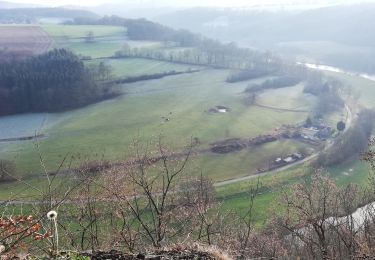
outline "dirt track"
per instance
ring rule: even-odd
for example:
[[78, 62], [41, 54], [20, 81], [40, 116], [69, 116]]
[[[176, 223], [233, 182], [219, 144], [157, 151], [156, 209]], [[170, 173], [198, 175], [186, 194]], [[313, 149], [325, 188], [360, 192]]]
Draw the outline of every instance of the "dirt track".
[[[273, 170], [258, 174], [254, 174], [237, 178], [231, 179], [224, 181], [214, 183], [214, 187], [219, 187], [234, 183], [240, 182], [248, 180], [265, 176], [272, 175], [277, 173], [291, 168], [305, 163], [306, 162], [312, 161], [314, 159], [318, 157], [321, 152], [320, 150], [318, 153], [313, 154], [305, 159]], [[344, 132], [348, 131], [350, 128], [352, 124], [353, 118], [352, 112], [350, 108], [347, 104], [345, 104], [345, 108], [347, 112], [346, 126], [347, 126]], [[326, 151], [332, 147], [334, 143], [334, 141], [329, 141], [326, 145], [324, 149], [324, 151]]]
[[309, 110], [293, 109], [281, 108], [269, 106], [264, 105], [257, 103], [256, 102], [255, 106], [262, 108], [268, 109], [280, 112], [287, 112], [302, 113], [306, 113], [310, 112]]

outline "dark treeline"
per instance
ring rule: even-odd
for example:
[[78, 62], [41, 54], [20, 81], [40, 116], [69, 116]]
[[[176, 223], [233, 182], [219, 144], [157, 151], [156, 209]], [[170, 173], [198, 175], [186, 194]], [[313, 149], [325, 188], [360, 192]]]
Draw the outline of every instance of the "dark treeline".
[[199, 72], [199, 70], [189, 70], [184, 72], [180, 71], [181, 72], [176, 71], [172, 71], [160, 73], [150, 74], [142, 75], [138, 76], [134, 76], [123, 78], [107, 81], [106, 84], [111, 84], [109, 85], [116, 84], [135, 83], [135, 82], [144, 81], [148, 80], [161, 79], [168, 76], [172, 76], [184, 74], [188, 73], [192, 73]]
[[360, 154], [366, 151], [368, 147], [368, 143], [373, 131], [374, 127], [375, 111], [367, 109], [363, 109], [358, 115], [358, 117], [353, 126], [348, 132], [340, 136], [335, 140], [335, 144], [329, 152], [323, 153], [319, 157], [317, 162], [319, 166], [328, 166], [337, 165], [344, 162], [349, 159], [354, 157], [358, 158]]
[[283, 76], [273, 79], [269, 79], [260, 84], [250, 84], [245, 90], [246, 93], [253, 93], [261, 91], [267, 89], [274, 89], [286, 87], [293, 86], [301, 82], [302, 79], [298, 77], [292, 76]]
[[256, 64], [259, 68], [265, 65], [270, 67], [275, 64], [280, 63], [279, 59], [268, 53], [257, 52], [246, 48], [240, 48], [234, 43], [224, 44], [218, 41], [207, 38], [197, 34], [192, 33], [186, 30], [177, 30], [143, 19], [127, 19], [116, 16], [107, 16], [100, 19], [77, 19], [68, 23], [77, 24], [111, 25], [127, 27], [127, 35], [130, 40], [142, 40], [163, 42], [167, 45], [174, 47], [192, 47], [192, 49], [176, 50], [171, 49], [167, 50], [144, 48], [132, 48], [127, 44], [120, 50], [116, 52], [115, 57], [119, 58], [124, 57], [138, 57], [201, 65], [206, 65], [224, 68], [243, 69], [253, 69]]
[[304, 88], [304, 92], [311, 94], [317, 97], [318, 101], [315, 107], [314, 113], [319, 117], [323, 116], [324, 114], [331, 113], [340, 109], [344, 106], [344, 102], [340, 96], [339, 92], [343, 87], [341, 82], [337, 80], [329, 78], [324, 77], [321, 73], [317, 72], [310, 72], [307, 77], [306, 83]]
[[151, 59], [193, 65], [200, 65], [218, 68], [224, 68], [238, 70], [251, 70], [268, 71], [266, 72], [261, 72], [266, 74], [274, 70], [280, 70], [284, 64], [279, 58], [266, 53], [256, 52], [243, 48], [239, 48], [233, 43], [225, 44], [209, 39], [204, 39], [196, 47], [180, 49], [170, 47], [179, 47], [178, 43], [170, 42], [164, 42], [167, 48], [163, 49], [145, 48], [133, 48], [126, 44], [120, 50], [115, 53], [114, 58], [124, 58], [131, 57]]
[[56, 49], [47, 53], [21, 61], [4, 62], [0, 64], [0, 115], [30, 112], [48, 112], [61, 111], [79, 107], [116, 95], [109, 87], [102, 86], [95, 81], [80, 59], [71, 52], [64, 49]]
[[271, 68], [267, 66], [258, 66], [256, 67], [247, 69], [232, 73], [233, 74], [229, 75], [226, 81], [229, 83], [234, 83], [249, 80], [258, 78], [266, 76], [274, 73], [278, 70], [275, 68]]
[[23, 60], [34, 55], [33, 54], [31, 51], [23, 50], [25, 51], [17, 51], [1, 50], [0, 48], [0, 63], [9, 62], [11, 62], [17, 60]]

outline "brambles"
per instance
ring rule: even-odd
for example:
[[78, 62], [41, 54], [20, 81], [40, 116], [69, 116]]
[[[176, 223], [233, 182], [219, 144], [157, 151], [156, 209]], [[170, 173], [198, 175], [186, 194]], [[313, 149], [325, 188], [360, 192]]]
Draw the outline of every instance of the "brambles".
[[34, 220], [33, 216], [29, 216], [19, 215], [21, 216], [8, 217], [4, 217], [0, 218], [0, 243], [2, 251], [1, 253], [4, 254], [16, 255], [20, 251], [25, 251], [28, 244], [32, 243], [33, 240], [38, 241], [49, 238], [50, 237], [50, 233], [42, 228], [42, 224], [37, 220]]
[[16, 173], [16, 168], [15, 164], [11, 161], [5, 160], [0, 159], [0, 183], [3, 182], [10, 181], [14, 180], [13, 176], [14, 177]]

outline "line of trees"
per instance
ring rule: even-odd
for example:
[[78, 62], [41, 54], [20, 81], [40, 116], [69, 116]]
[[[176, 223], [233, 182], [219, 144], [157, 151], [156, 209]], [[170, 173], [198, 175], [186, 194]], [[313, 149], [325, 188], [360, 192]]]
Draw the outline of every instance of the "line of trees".
[[164, 72], [151, 74], [147, 74], [138, 76], [131, 76], [123, 78], [113, 79], [115, 80], [110, 80], [104, 83], [109, 84], [111, 84], [109, 85], [115, 84], [134, 83], [135, 82], [151, 80], [157, 79], [161, 79], [168, 76], [172, 76], [184, 74], [189, 73], [194, 73], [200, 71], [198, 70], [197, 70], [177, 71], [172, 71]]
[[111, 86], [104, 86], [98, 83], [94, 80], [93, 75], [84, 65], [82, 61], [73, 53], [64, 49], [55, 49], [44, 54], [24, 60], [16, 60], [0, 63], [0, 115], [31, 112], [52, 112], [81, 107], [97, 101], [115, 96], [117, 93], [112, 90]]
[[157, 50], [150, 48], [132, 48], [126, 43], [123, 48], [115, 53], [115, 57], [119, 58], [124, 57], [137, 57], [148, 58], [193, 64], [214, 66], [223, 68], [244, 69], [251, 69], [255, 67], [268, 66], [272, 67], [272, 65], [280, 63], [279, 59], [269, 53], [264, 53], [244, 48], [240, 48], [234, 43], [224, 44], [218, 41], [207, 38], [197, 34], [192, 33], [186, 30], [175, 30], [169, 27], [143, 19], [127, 19], [116, 16], [106, 16], [100, 19], [77, 19], [69, 23], [78, 24], [111, 25], [126, 27], [127, 35], [130, 40], [156, 41], [165, 43], [177, 47], [184, 47], [184, 50]]
[[274, 89], [288, 87], [293, 86], [301, 82], [302, 80], [303, 79], [297, 77], [291, 76], [282, 76], [274, 79], [269, 79], [259, 84], [251, 84], [245, 89], [245, 93], [255, 93], [263, 90], [270, 89]]
[[353, 126], [345, 134], [340, 136], [336, 139], [334, 144], [332, 148], [327, 152], [321, 154], [316, 162], [320, 166], [328, 166], [337, 165], [344, 162], [349, 159], [352, 158], [358, 159], [361, 153], [365, 152], [368, 148], [368, 143], [374, 129], [375, 111], [369, 109], [365, 109], [359, 112], [358, 117]]
[[313, 95], [317, 97], [318, 99], [317, 103], [314, 109], [315, 116], [320, 117], [327, 114], [340, 110], [344, 107], [344, 102], [340, 95], [343, 90], [343, 83], [335, 79], [324, 77], [322, 73], [318, 72], [314, 72], [310, 71], [307, 76], [306, 83], [304, 89], [304, 93], [308, 93]]
[[219, 68], [225, 68], [239, 70], [258, 71], [267, 74], [277, 69], [280, 70], [282, 66], [282, 62], [279, 58], [268, 53], [255, 52], [248, 49], [239, 48], [233, 43], [225, 44], [209, 39], [204, 39], [191, 48], [173, 48], [179, 46], [172, 42], [167, 42], [163, 43], [169, 48], [160, 49], [150, 48], [142, 48], [132, 47], [128, 44], [124, 44], [120, 51], [115, 51], [114, 58], [122, 58], [131, 57], [151, 59], [187, 64], [209, 66]]

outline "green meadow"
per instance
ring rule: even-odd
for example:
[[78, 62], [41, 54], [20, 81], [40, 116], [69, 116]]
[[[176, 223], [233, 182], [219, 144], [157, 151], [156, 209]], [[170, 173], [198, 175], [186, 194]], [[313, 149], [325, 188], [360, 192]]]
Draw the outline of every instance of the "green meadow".
[[[271, 132], [284, 124], [291, 124], [304, 121], [308, 113], [283, 112], [257, 107], [249, 107], [244, 104], [242, 92], [248, 83], [229, 84], [224, 81], [229, 71], [217, 70], [205, 70], [200, 72], [169, 77], [157, 80], [139, 82], [122, 86], [124, 93], [121, 97], [60, 115], [64, 119], [55, 124], [47, 125], [43, 131], [48, 136], [40, 140], [40, 149], [50, 170], [57, 165], [64, 156], [71, 155], [89, 156], [98, 154], [103, 155], [105, 159], [122, 160], [130, 153], [129, 148], [135, 139], [145, 142], [155, 141], [160, 135], [164, 136], [165, 142], [178, 152], [195, 137], [200, 140], [200, 149], [207, 149], [211, 143], [230, 138], [251, 138]], [[275, 157], [289, 150], [294, 151], [300, 144], [293, 142], [286, 142], [279, 146], [272, 144], [253, 151], [241, 152], [235, 155], [230, 155], [220, 162], [229, 161], [222, 170], [232, 169], [233, 165], [230, 161], [243, 162], [244, 166], [238, 165], [244, 170], [233, 173], [226, 173], [211, 171], [208, 175], [214, 179], [225, 179], [226, 174], [233, 176], [241, 176], [252, 171], [255, 162], [261, 160], [257, 154], [262, 157], [271, 151]], [[35, 171], [39, 170], [38, 154], [33, 143], [23, 144], [22, 150], [18, 150], [6, 156], [15, 159], [21, 172]], [[230, 108], [230, 112], [223, 114], [211, 114], [206, 111], [218, 105], [223, 105]], [[204, 164], [210, 165], [218, 157], [214, 155], [204, 155], [202, 160]], [[250, 160], [242, 160], [247, 156]]]

